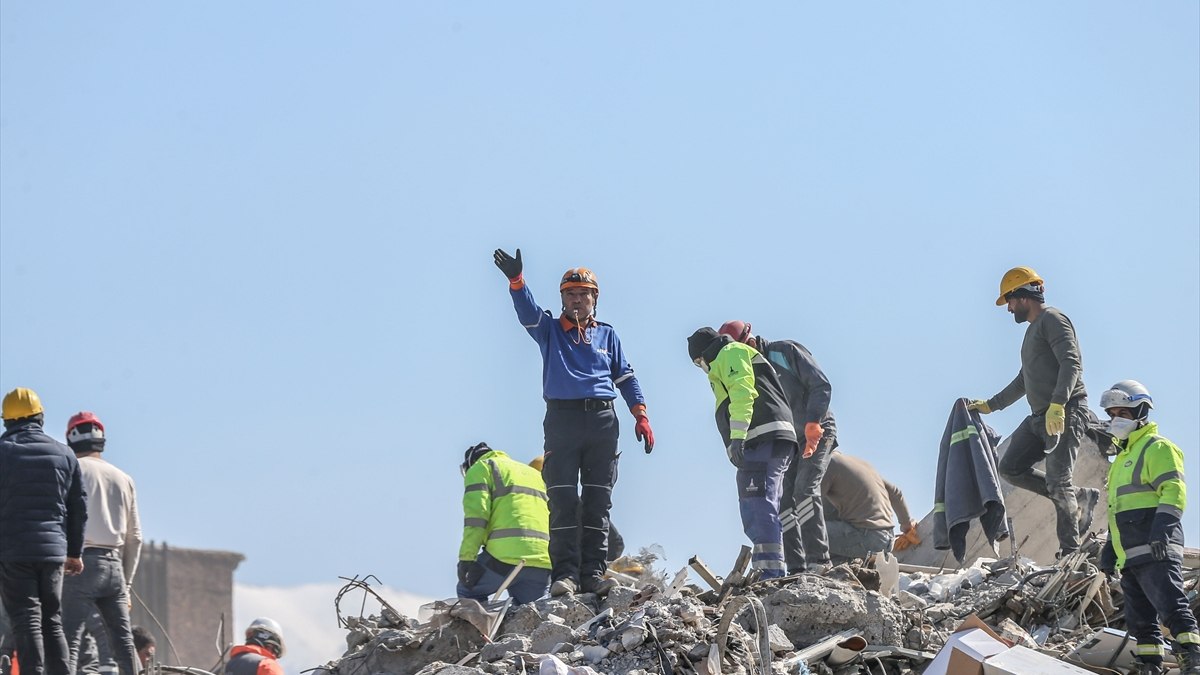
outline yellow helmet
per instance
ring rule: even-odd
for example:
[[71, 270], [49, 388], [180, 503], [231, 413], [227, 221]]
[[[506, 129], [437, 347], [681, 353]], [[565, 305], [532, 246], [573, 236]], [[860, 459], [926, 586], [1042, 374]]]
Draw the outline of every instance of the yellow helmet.
[[544, 462], [544, 455], [539, 455], [533, 459], [529, 462], [529, 466], [539, 471], [542, 471]]
[[582, 267], [568, 269], [563, 275], [560, 284], [560, 292], [572, 288], [580, 287], [593, 289], [598, 294], [598, 285], [595, 274], [589, 269]]
[[2, 417], [6, 420], [16, 420], [45, 412], [40, 399], [35, 392], [27, 388], [16, 388], [4, 397], [2, 405]]
[[1018, 288], [1028, 284], [1044, 284], [1044, 280], [1031, 267], [1020, 266], [1011, 269], [1004, 274], [1000, 284], [1000, 294], [996, 302], [996, 306], [1004, 306], [1007, 302], [1007, 295]]

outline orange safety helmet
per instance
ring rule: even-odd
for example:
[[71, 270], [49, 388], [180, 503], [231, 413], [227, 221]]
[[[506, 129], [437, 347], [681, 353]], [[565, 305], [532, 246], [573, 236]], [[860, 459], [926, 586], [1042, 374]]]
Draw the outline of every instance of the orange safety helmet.
[[570, 288], [589, 288], [593, 290], [598, 294], [598, 286], [595, 274], [589, 269], [585, 267], [569, 268], [563, 275], [560, 284], [560, 292], [564, 291]]
[[752, 328], [751, 323], [738, 320], [732, 320], [724, 323], [720, 328], [718, 332], [722, 335], [726, 335], [738, 342], [747, 343], [752, 336], [751, 332]]

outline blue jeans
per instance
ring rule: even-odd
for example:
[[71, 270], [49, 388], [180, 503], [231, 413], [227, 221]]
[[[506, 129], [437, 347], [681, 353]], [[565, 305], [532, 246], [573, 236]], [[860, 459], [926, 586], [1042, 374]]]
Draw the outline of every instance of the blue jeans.
[[744, 532], [754, 545], [751, 561], [752, 567], [761, 570], [761, 578], [781, 578], [785, 572], [782, 533], [779, 510], [784, 475], [798, 450], [796, 444], [788, 441], [756, 441], [744, 446], [742, 461], [737, 471], [737, 481], [740, 511]]
[[61, 594], [64, 574], [62, 562], [40, 562], [30, 563], [0, 562], [0, 590], [5, 608], [11, 620], [15, 644], [22, 672], [34, 675], [70, 675], [69, 654], [61, 620]]
[[129, 597], [125, 582], [122, 562], [118, 551], [109, 549], [87, 548], [83, 552], [84, 572], [78, 576], [66, 578], [63, 589], [63, 621], [71, 654], [72, 672], [78, 660], [80, 646], [89, 616], [97, 609], [108, 632], [108, 640], [121, 675], [137, 675], [140, 669], [133, 640], [129, 614]]
[[865, 559], [870, 553], [891, 551], [894, 537], [892, 528], [876, 529], [864, 529], [843, 521], [831, 518], [826, 521], [829, 543], [830, 558], [832, 563], [839, 564], [855, 559]]
[[[497, 591], [514, 566], [496, 560], [485, 551], [480, 553], [474, 570], [468, 577], [469, 587], [460, 582], [457, 586], [457, 597], [473, 599], [485, 603]], [[516, 605], [532, 602], [546, 594], [549, 584], [550, 570], [525, 566], [506, 590]]]

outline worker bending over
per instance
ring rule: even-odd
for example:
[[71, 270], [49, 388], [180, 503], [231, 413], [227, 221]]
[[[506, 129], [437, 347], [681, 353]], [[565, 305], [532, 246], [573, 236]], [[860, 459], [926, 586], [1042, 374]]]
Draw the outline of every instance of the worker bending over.
[[719, 332], [756, 349], [770, 362], [778, 375], [789, 404], [794, 424], [803, 430], [803, 449], [799, 458], [792, 461], [785, 476], [780, 513], [788, 575], [808, 571], [822, 571], [830, 565], [829, 544], [821, 495], [821, 486], [831, 453], [837, 446], [836, 425], [830, 409], [831, 387], [828, 379], [807, 348], [797, 342], [789, 340], [768, 341], [760, 335], [752, 335], [750, 322], [730, 321], [723, 324]]
[[827, 470], [821, 483], [821, 492], [826, 508], [826, 522], [829, 538], [830, 556], [833, 563], [838, 564], [855, 559], [865, 559], [870, 553], [893, 550], [893, 523], [899, 522], [903, 535], [894, 543], [897, 551], [921, 542], [916, 533], [917, 522], [912, 519], [903, 494], [897, 486], [885, 480], [871, 464], [864, 460], [835, 450], [831, 453]]
[[687, 340], [689, 358], [706, 373], [716, 399], [716, 423], [731, 463], [736, 467], [740, 510], [744, 531], [753, 543], [752, 567], [760, 571], [762, 578], [782, 577], [785, 572], [785, 566], [779, 509], [784, 476], [797, 453], [796, 436], [791, 413], [777, 375], [768, 361], [757, 350], [705, 326], [695, 331]]
[[545, 485], [539, 472], [499, 451], [491, 449], [485, 442], [467, 448], [461, 468], [465, 484], [463, 501], [464, 529], [459, 553], [457, 597], [483, 601], [496, 592], [515, 567], [524, 559], [525, 565], [507, 589], [516, 604], [532, 602], [545, 594], [549, 581], [551, 563], [549, 553], [549, 515]]

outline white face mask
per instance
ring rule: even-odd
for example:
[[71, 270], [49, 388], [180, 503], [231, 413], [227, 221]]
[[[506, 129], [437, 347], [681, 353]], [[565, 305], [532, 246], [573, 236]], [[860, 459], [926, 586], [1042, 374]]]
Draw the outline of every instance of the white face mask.
[[701, 369], [704, 373], [708, 373], [710, 369], [708, 364], [702, 357], [694, 360], [694, 364]]
[[1109, 422], [1109, 432], [1116, 438], [1120, 440], [1126, 440], [1130, 435], [1134, 431], [1138, 428], [1138, 421], [1121, 417], [1114, 417]]

